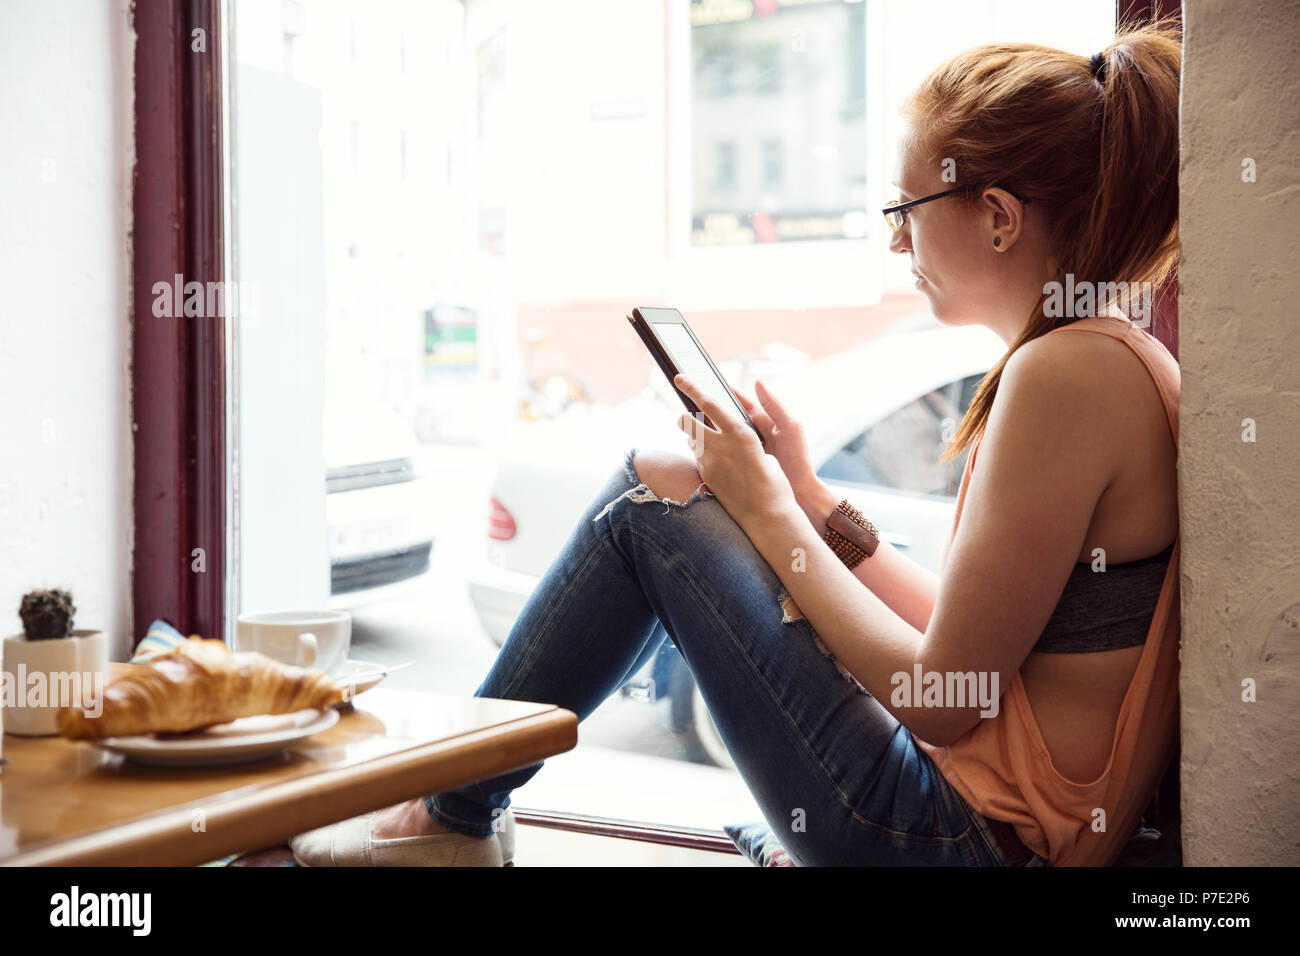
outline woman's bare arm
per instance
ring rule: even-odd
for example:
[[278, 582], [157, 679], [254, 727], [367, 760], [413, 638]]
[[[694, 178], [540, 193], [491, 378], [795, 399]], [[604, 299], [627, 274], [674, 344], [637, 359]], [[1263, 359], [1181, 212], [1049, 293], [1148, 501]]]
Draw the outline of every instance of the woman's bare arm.
[[[921, 633], [871, 589], [848, 585], [854, 578], [815, 531], [797, 498], [774, 502], [768, 513], [748, 513], [738, 521], [825, 645], [864, 688], [918, 738], [936, 746], [948, 745], [997, 712], [996, 703], [1034, 648], [1074, 568], [1098, 501], [1113, 479], [1123, 452], [1106, 424], [1131, 413], [1124, 390], [1099, 388], [1097, 363], [1080, 362], [1077, 337], [1047, 335], [1024, 344], [1008, 359], [979, 449], [979, 465], [969, 482], [960, 526], [951, 544], [928, 626]], [[988, 681], [976, 704], [962, 691], [937, 703], [899, 692], [916, 673], [954, 679]], [[792, 566], [788, 557], [798, 548], [807, 556], [806, 566]]]
[[[838, 504], [839, 497], [815, 475], [801, 424], [761, 380], [756, 383], [762, 403], [737, 388], [735, 394], [764, 437], [767, 450], [775, 456], [790, 482], [797, 503], [818, 535], [823, 535], [826, 520]], [[921, 633], [925, 632], [935, 604], [939, 578], [883, 540], [872, 557], [859, 563], [852, 573], [893, 612]]]
[[[923, 634], [927, 629], [937, 595], [939, 578], [887, 542], [882, 540], [874, 555], [862, 561], [852, 570], [853, 574], [896, 614]], [[804, 487], [793, 489], [798, 503], [819, 535], [825, 531], [825, 523], [841, 498], [819, 479], [815, 478]]]

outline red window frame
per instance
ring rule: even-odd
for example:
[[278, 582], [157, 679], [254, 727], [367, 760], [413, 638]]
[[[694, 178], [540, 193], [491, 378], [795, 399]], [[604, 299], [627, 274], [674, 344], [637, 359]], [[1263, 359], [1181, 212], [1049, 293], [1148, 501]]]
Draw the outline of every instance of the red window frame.
[[139, 633], [153, 618], [164, 618], [183, 632], [224, 639], [226, 578], [226, 361], [223, 317], [161, 318], [153, 315], [154, 284], [181, 275], [184, 281], [221, 282], [224, 278], [222, 95], [222, 41], [219, 0], [185, 0], [178, 2], [139, 4], [134, 8], [135, 136], [136, 161], [133, 173], [132, 356], [131, 380], [134, 440], [134, 523], [132, 603], [133, 633]]
[[[1151, 330], [1152, 334], [1168, 349], [1174, 358], [1178, 359], [1178, 270], [1176, 266], [1165, 282], [1155, 290]], [[1116, 0], [1116, 20], [1118, 25], [1136, 21], [1141, 22], [1156, 18], [1176, 18], [1181, 30], [1181, 0]]]

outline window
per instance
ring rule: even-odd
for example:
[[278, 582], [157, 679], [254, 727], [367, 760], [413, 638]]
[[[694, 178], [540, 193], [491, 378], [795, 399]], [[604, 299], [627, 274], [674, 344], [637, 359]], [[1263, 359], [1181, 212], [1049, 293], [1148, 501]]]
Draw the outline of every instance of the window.
[[[889, 118], [924, 66], [1003, 31], [993, 17], [1014, 15], [1018, 36], [1090, 54], [1113, 32], [1113, 4], [1097, 0], [1063, 9], [1013, 0], [921, 10], [899, 3], [885, 22], [909, 43], [885, 43], [868, 4], [828, 0], [764, 3], [399, 0], [384, 5], [303, 1], [289, 70], [282, 52], [283, 25], [256, 0], [232, 0], [231, 230], [240, 287], [257, 296], [259, 321], [238, 329], [238, 610], [329, 605], [350, 610], [355, 659], [416, 663], [384, 686], [469, 695], [482, 680], [539, 578], [629, 446], [685, 451], [676, 398], [622, 317], [637, 304], [681, 307], [730, 381], [751, 393], [755, 377], [808, 390], [808, 408], [826, 408], [827, 363], [913, 323], [945, 338], [913, 286], [903, 257], [889, 256], [878, 209], [894, 154]], [[680, 654], [667, 642], [583, 724], [580, 747], [550, 763], [516, 798], [516, 805], [705, 828], [761, 815], [735, 770]], [[871, 518], [912, 540], [913, 554], [928, 562], [952, 519], [947, 465], [939, 466], [944, 421], [963, 412], [978, 371], [969, 364], [923, 369], [850, 429], [820, 411], [805, 423], [826, 453], [822, 475], [872, 494]]]
[[735, 144], [728, 142], [714, 144], [714, 188], [720, 192], [735, 189], [735, 176], [736, 159], [735, 154]]
[[[864, 5], [837, 1], [772, 5], [766, 14], [762, 5], [725, 5], [697, 0], [692, 5], [690, 43], [696, 85], [691, 105], [693, 135], [703, 142], [723, 131], [733, 134], [740, 155], [758, 156], [762, 150], [763, 175], [736, 182], [716, 176], [696, 176], [693, 195], [693, 243], [698, 246], [742, 245], [756, 242], [862, 238], [856, 224], [866, 212], [866, 104], [861, 92], [866, 70]], [[733, 84], [733, 74], [745, 78]]]
[[711, 98], [723, 98], [731, 96], [734, 92], [734, 61], [723, 51], [716, 51], [704, 61], [702, 72], [703, 80], [703, 94]]
[[779, 93], [781, 89], [781, 47], [774, 44], [763, 47], [755, 52], [754, 68], [756, 73], [755, 88], [756, 92], [761, 95], [770, 95]]
[[783, 177], [783, 160], [782, 143], [778, 140], [767, 140], [762, 143], [762, 179], [765, 186], [770, 187], [776, 187], [780, 185]]

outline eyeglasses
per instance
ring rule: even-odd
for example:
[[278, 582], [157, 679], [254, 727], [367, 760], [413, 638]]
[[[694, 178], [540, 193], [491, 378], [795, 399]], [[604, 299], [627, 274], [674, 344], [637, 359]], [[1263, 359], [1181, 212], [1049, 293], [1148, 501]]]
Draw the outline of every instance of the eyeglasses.
[[[914, 200], [903, 203], [893, 200], [889, 201], [881, 211], [893, 231], [899, 231], [907, 221], [906, 212], [918, 205], [969, 189], [980, 188], [972, 184], [968, 184]], [[1023, 204], [1028, 204], [1031, 200], [1023, 198], [1008, 190], [1014, 198]]]

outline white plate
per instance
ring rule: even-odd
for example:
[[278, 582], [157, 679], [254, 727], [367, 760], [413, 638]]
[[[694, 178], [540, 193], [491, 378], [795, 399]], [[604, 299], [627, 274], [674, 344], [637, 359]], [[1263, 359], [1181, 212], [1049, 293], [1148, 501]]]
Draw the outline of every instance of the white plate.
[[414, 665], [412, 661], [394, 665], [383, 665], [371, 662], [349, 659], [338, 665], [328, 673], [331, 677], [352, 687], [350, 698], [376, 686], [390, 674]]
[[325, 730], [339, 721], [339, 712], [331, 707], [321, 710], [312, 708], [282, 715], [262, 715], [240, 719], [183, 735], [160, 737], [151, 734], [104, 738], [88, 742], [104, 749], [122, 754], [132, 761], [155, 766], [221, 766], [265, 759], [283, 750], [290, 744]]

